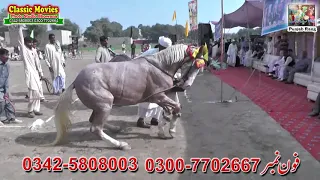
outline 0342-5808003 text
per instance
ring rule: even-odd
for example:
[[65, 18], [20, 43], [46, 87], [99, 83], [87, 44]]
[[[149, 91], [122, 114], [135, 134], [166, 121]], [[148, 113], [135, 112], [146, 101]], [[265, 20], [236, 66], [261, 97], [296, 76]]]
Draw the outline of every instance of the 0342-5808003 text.
[[24, 157], [22, 161], [22, 167], [24, 171], [29, 172], [33, 171], [38, 172], [45, 170], [49, 172], [61, 172], [64, 170], [68, 170], [72, 172], [78, 172], [76, 171], [85, 172], [89, 171], [94, 172], [98, 171], [103, 172], [109, 171], [114, 172], [118, 171], [123, 172], [128, 172], [126, 171], [135, 172], [138, 170], [138, 162], [136, 157], [128, 157], [130, 158], [122, 157], [117, 158], [115, 157], [110, 157], [108, 158], [103, 156], [98, 158], [94, 157], [86, 158], [88, 157], [70, 157], [67, 162], [63, 162], [63, 158], [57, 156], [55, 157], [48, 157], [43, 160], [39, 157]]

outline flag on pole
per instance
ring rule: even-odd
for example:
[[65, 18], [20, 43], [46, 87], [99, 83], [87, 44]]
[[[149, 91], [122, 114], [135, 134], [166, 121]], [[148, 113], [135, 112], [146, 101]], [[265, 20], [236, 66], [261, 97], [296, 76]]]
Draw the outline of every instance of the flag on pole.
[[172, 21], [175, 21], [176, 19], [176, 11], [174, 11], [172, 19]]
[[188, 21], [186, 21], [185, 30], [185, 37], [188, 37], [189, 29], [189, 25]]
[[130, 44], [133, 44], [133, 37], [132, 39], [133, 35], [133, 27], [131, 27], [130, 32]]
[[206, 43], [205, 43], [203, 51], [203, 59], [207, 61], [208, 61], [209, 55], [208, 54], [209, 50], [208, 52], [208, 47]]
[[32, 38], [34, 38], [34, 30], [32, 30], [30, 36]]

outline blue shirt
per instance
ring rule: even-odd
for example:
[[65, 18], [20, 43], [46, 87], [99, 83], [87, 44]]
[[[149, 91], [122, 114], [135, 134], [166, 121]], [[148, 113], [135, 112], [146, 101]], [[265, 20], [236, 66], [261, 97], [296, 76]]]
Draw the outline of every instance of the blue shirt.
[[3, 95], [7, 93], [8, 91], [9, 86], [8, 82], [9, 72], [9, 67], [8, 63], [6, 63], [0, 62], [0, 100], [3, 99]]

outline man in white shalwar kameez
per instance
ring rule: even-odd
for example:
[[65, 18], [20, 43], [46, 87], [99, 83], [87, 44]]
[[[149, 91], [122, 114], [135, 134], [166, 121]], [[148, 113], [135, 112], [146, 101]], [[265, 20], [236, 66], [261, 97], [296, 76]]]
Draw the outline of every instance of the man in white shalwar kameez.
[[19, 42], [22, 52], [22, 59], [24, 63], [24, 68], [26, 80], [26, 82], [28, 89], [29, 102], [28, 105], [28, 118], [32, 118], [36, 115], [42, 115], [42, 113], [40, 113], [40, 93], [41, 85], [40, 78], [35, 61], [36, 62], [35, 58], [36, 58], [35, 54], [33, 50], [33, 41], [31, 37], [27, 37], [23, 38], [22, 26], [19, 26]]
[[[158, 121], [161, 116], [162, 112], [162, 108], [156, 104], [154, 103], [148, 103], [144, 102], [146, 103], [141, 103], [139, 104], [138, 113], [139, 118], [137, 121], [137, 126], [143, 128], [150, 128], [150, 126], [145, 123], [144, 119], [147, 118], [152, 117], [151, 121], [151, 125], [158, 125]], [[163, 36], [161, 36], [158, 41], [159, 45], [159, 47], [157, 48], [151, 48], [149, 49], [139, 56], [139, 57], [144, 56], [151, 55], [156, 53], [172, 45], [172, 41], [170, 39]]]
[[46, 57], [46, 62], [49, 68], [51, 75], [53, 83], [53, 88], [54, 94], [58, 95], [65, 90], [65, 81], [66, 75], [64, 70], [65, 64], [65, 60], [62, 52], [60, 43], [59, 42], [55, 40], [55, 35], [53, 34], [49, 34], [49, 43], [46, 45], [45, 50]]
[[100, 38], [100, 42], [101, 46], [99, 46], [96, 52], [96, 54], [95, 59], [96, 63], [104, 63], [108, 62], [113, 58], [111, 54], [109, 53], [112, 52], [112, 51], [108, 49], [108, 38], [104, 36], [101, 36]]
[[[40, 60], [40, 56], [38, 55], [37, 46], [38, 41], [35, 39], [33, 39], [33, 49], [35, 56], [35, 61], [38, 73], [39, 73], [40, 79], [44, 78], [43, 77], [43, 73], [41, 64]], [[41, 102], [45, 100], [44, 93], [43, 95], [42, 81], [40, 81], [41, 85], [40, 90], [39, 88], [40, 92], [40, 96]]]
[[[33, 39], [33, 43], [32, 47], [33, 47], [32, 49], [35, 56], [35, 62], [37, 70], [39, 74], [41, 80], [42, 79], [43, 77], [43, 73], [41, 65], [40, 58], [37, 51], [37, 45], [38, 41], [35, 39]], [[40, 87], [39, 92], [40, 90], [40, 98], [41, 100], [39, 101], [43, 102], [45, 99], [43, 92], [42, 83], [42, 81], [40, 81], [41, 86]], [[27, 96], [26, 94], [26, 98], [29, 98], [28, 94]]]
[[232, 43], [229, 45], [227, 53], [227, 64], [232, 65], [230, 66], [235, 66], [236, 62], [236, 59], [238, 51], [237, 45], [235, 40], [232, 40]]
[[274, 77], [276, 75], [277, 77], [277, 74], [275, 74], [278, 68], [277, 67], [277, 66], [282, 65], [285, 63], [284, 56], [284, 51], [280, 51], [280, 58], [278, 60], [272, 61], [267, 65], [265, 67], [267, 68], [268, 76], [270, 77]]

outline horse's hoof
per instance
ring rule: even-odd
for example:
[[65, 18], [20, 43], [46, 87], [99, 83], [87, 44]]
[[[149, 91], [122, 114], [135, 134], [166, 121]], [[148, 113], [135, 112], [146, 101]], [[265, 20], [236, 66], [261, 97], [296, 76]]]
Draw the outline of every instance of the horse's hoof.
[[167, 137], [162, 133], [158, 133], [158, 137], [161, 139], [167, 139]]
[[131, 150], [131, 146], [127, 143], [125, 142], [120, 142], [120, 144], [119, 148], [122, 150]]
[[169, 129], [169, 133], [173, 139], [174, 138], [176, 137], [176, 131], [174, 130]]

